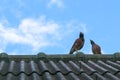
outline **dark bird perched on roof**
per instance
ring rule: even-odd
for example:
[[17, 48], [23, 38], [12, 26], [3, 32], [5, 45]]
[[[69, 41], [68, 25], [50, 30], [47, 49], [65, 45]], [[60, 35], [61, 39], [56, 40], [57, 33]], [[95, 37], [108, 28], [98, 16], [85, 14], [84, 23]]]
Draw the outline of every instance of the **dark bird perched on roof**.
[[71, 49], [69, 54], [73, 54], [75, 50], [78, 54], [78, 50], [80, 50], [83, 46], [85, 41], [84, 38], [84, 34], [81, 32], [80, 31], [79, 37], [80, 38], [76, 39]]
[[92, 52], [95, 54], [101, 54], [101, 47], [92, 40], [90, 40], [92, 47]]

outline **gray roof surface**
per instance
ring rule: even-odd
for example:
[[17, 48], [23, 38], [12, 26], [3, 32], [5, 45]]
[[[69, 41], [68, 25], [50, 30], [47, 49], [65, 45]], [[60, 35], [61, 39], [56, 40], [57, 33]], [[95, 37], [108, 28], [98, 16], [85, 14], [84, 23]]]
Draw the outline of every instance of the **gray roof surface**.
[[120, 53], [116, 53], [111, 55], [95, 55], [85, 54], [81, 53], [76, 55], [72, 54], [74, 55], [65, 54], [67, 55], [49, 55], [42, 53], [40, 53], [36, 55], [8, 55], [5, 53], [1, 53], [0, 56], [0, 80], [120, 80]]

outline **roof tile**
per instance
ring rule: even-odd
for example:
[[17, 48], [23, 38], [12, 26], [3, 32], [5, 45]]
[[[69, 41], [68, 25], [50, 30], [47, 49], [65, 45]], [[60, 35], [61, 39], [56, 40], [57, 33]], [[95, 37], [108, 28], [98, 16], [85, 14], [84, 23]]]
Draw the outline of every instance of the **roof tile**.
[[92, 61], [88, 61], [89, 65], [96, 69], [97, 71], [98, 69], [98, 73], [99, 72], [107, 78], [111, 79], [112, 80], [119, 80], [119, 78], [115, 76], [106, 69], [102, 67], [97, 64], [96, 64]]
[[106, 63], [120, 70], [120, 65], [114, 62], [108, 60]]
[[99, 74], [104, 74], [108, 72], [110, 72], [97, 64], [90, 60], [88, 62], [88, 65], [96, 70], [98, 70], [96, 71], [101, 73]]
[[100, 74], [99, 73], [95, 73], [92, 75], [90, 76], [95, 80], [106, 80], [106, 78]]
[[60, 72], [58, 72], [56, 76], [57, 76], [55, 80], [67, 80], [64, 75]]
[[98, 64], [103, 67], [107, 70], [111, 72], [113, 74], [118, 74], [116, 73], [120, 72], [120, 70], [109, 65], [104, 63], [103, 61], [98, 61]]
[[20, 72], [25, 72], [25, 66], [26, 68], [25, 63], [25, 61], [21, 60], [23, 61], [20, 61]]
[[40, 74], [44, 74], [42, 73], [47, 72], [49, 71], [46, 65], [43, 61], [40, 60], [39, 62], [39, 66]]
[[80, 65], [81, 68], [85, 70], [84, 71], [88, 74], [91, 75], [97, 72], [96, 70], [92, 68], [82, 61], [79, 61]]
[[53, 80], [52, 77], [49, 72], [45, 72], [43, 76], [43, 79], [46, 80]]
[[116, 61], [116, 63], [120, 65], [120, 61]]
[[77, 64], [74, 63], [76, 62], [70, 61], [69, 62], [69, 67], [71, 68], [72, 72], [78, 75], [84, 72]]
[[81, 73], [80, 77], [81, 79], [82, 80], [95, 80], [89, 76], [89, 75], [85, 73]]
[[8, 65], [9, 67], [8, 63], [4, 62], [6, 61], [1, 61], [0, 64], [1, 68], [0, 66], [1, 70], [0, 68], [0, 74], [4, 75], [8, 73]]
[[49, 69], [52, 74], [54, 74], [58, 72], [60, 72], [60, 70], [56, 64], [52, 61], [49, 61], [49, 64], [51, 68]]
[[60, 71], [64, 74], [67, 74], [73, 71], [62, 61], [59, 61], [59, 65], [58, 63], [59, 66], [58, 67], [62, 70]]
[[40, 76], [36, 73], [34, 73], [33, 72], [32, 77], [31, 79], [34, 80], [42, 80]]
[[78, 76], [73, 73], [69, 73], [69, 75], [68, 73], [69, 79], [66, 80], [80, 80]]

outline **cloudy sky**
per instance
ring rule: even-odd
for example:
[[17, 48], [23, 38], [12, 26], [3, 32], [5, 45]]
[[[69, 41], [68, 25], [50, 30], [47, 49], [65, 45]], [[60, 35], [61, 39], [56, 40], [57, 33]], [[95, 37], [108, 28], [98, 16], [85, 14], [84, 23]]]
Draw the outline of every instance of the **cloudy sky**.
[[85, 44], [83, 48], [79, 51], [89, 54], [92, 52], [91, 49], [90, 39], [94, 40], [96, 43], [100, 45], [104, 54], [112, 54], [120, 51], [120, 36], [119, 38], [120, 30], [120, 0], [68, 0], [2, 0], [0, 3], [0, 52], [5, 52], [9, 54], [36, 54], [39, 52], [43, 52], [47, 54], [68, 54], [70, 49], [73, 44], [73, 43], [78, 36], [80, 32], [83, 32], [85, 36]]

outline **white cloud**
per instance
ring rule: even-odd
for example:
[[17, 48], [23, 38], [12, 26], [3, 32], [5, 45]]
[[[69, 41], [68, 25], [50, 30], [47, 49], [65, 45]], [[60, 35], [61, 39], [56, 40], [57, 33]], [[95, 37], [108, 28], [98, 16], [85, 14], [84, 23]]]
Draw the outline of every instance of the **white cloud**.
[[[59, 25], [52, 21], [48, 21], [48, 22], [44, 20], [41, 20], [44, 18], [40, 18], [36, 20], [34, 19], [26, 19], [22, 20], [18, 27], [16, 28], [12, 27], [8, 27], [4, 26], [1, 22], [0, 25], [0, 40], [1, 44], [5, 46], [9, 44], [9, 43], [16, 44], [16, 43], [25, 44], [32, 46], [35, 50], [40, 48], [44, 46], [52, 45], [50, 41], [53, 39], [54, 39], [58, 40], [59, 39], [55, 37], [60, 37], [58, 31], [57, 33], [59, 26]], [[49, 37], [47, 36], [48, 34], [49, 36]], [[0, 47], [4, 47], [2, 46], [0, 46]], [[4, 40], [4, 44], [3, 42]], [[54, 43], [53, 44], [54, 46]]]
[[[70, 36], [73, 32], [77, 31], [77, 32], [86, 30], [86, 26], [78, 23], [77, 22], [67, 21], [66, 23], [60, 24], [52, 20], [47, 20], [45, 16], [42, 16], [37, 19], [29, 18], [23, 19], [20, 24], [16, 27], [8, 27], [8, 25], [5, 25], [5, 22], [0, 22], [0, 43], [1, 43], [0, 47], [0, 51], [6, 51], [7, 46], [11, 44], [14, 44], [27, 45], [31, 47], [32, 47], [31, 53], [33, 53], [40, 50], [42, 47], [55, 46], [60, 46], [65, 44], [60, 44], [60, 40], [62, 43], [64, 40], [68, 40], [65, 38], [70, 38]], [[15, 55], [15, 52], [11, 52], [11, 54], [14, 53]], [[14, 51], [18, 52], [19, 51], [13, 50]]]
[[50, 0], [50, 2], [46, 5], [50, 8], [54, 5], [55, 5], [59, 8], [63, 8], [64, 6], [62, 0]]
[[[54, 22], [48, 21], [48, 22], [41, 20], [43, 21], [39, 20], [30, 19], [27, 19], [23, 20], [21, 24], [19, 26], [19, 30], [24, 36], [25, 37], [27, 38], [23, 40], [26, 40], [23, 42], [30, 44], [34, 47], [37, 48], [38, 47], [39, 48], [43, 46], [46, 46], [51, 45], [50, 42], [50, 40], [57, 36], [58, 33], [57, 30], [59, 27], [59, 25]], [[52, 38], [51, 39], [47, 38], [47, 34], [48, 35]], [[39, 44], [41, 45], [38, 45]]]

